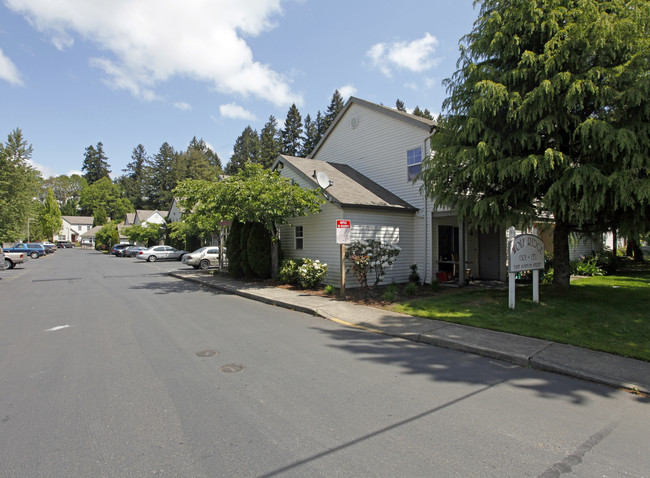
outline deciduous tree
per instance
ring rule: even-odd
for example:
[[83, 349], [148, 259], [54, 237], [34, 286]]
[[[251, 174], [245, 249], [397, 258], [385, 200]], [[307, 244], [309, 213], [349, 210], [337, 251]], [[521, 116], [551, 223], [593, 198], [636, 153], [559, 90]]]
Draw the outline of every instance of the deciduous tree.
[[54, 240], [54, 235], [58, 233], [61, 230], [62, 224], [61, 212], [58, 204], [54, 197], [53, 189], [49, 188], [39, 216], [39, 220], [42, 230], [47, 236], [49, 240]]

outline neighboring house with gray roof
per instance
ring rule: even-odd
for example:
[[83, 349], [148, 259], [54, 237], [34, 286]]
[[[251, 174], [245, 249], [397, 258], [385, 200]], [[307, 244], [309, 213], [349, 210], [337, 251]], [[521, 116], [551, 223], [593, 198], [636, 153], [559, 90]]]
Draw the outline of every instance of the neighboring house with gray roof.
[[339, 247], [336, 241], [336, 219], [351, 220], [351, 241], [373, 238], [397, 244], [402, 250], [395, 264], [383, 282], [407, 282], [411, 264], [417, 264], [419, 274], [424, 281], [459, 273], [461, 263], [471, 270], [474, 277], [505, 280], [506, 235], [504, 230], [496, 230], [490, 233], [471, 232], [458, 223], [455, 212], [436, 206], [434, 202], [425, 198], [421, 191], [422, 182], [414, 179], [420, 171], [422, 161], [430, 152], [430, 139], [435, 125], [434, 121], [351, 97], [308, 158], [298, 158], [280, 155], [272, 167], [304, 187], [319, 188], [317, 173], [325, 173], [332, 184], [323, 190], [328, 200], [319, 214], [291, 219], [291, 226], [281, 227], [282, 248], [286, 257], [319, 259], [329, 264], [328, 283], [337, 284], [339, 273]]
[[56, 236], [56, 241], [65, 241], [76, 242], [80, 241], [80, 236], [84, 233], [88, 231], [93, 227], [94, 219], [92, 216], [61, 216], [62, 222], [61, 229]]

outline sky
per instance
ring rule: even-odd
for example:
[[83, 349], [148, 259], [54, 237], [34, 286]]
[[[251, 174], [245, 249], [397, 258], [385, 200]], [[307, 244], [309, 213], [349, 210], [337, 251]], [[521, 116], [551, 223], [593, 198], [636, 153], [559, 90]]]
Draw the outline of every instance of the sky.
[[225, 167], [237, 138], [248, 125], [259, 132], [272, 114], [281, 126], [292, 103], [296, 104], [303, 118], [325, 112], [336, 89], [346, 101], [350, 96], [393, 107], [399, 98], [409, 111], [417, 106], [438, 114], [447, 95], [442, 81], [456, 72], [460, 39], [471, 30], [478, 13], [471, 0], [136, 0], [0, 0], [0, 142], [18, 127], [33, 148], [32, 161], [45, 177], [81, 172], [86, 147], [102, 142], [113, 177], [123, 174], [134, 148], [142, 143], [149, 155], [155, 155], [165, 141], [182, 152], [193, 138], [203, 139], [219, 156]]

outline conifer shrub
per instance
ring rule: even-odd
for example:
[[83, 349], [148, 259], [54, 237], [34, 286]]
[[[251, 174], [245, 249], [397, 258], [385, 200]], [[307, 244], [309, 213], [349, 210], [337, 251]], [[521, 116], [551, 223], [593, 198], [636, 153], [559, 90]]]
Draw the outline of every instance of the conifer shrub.
[[267, 228], [261, 223], [251, 223], [247, 225], [247, 238], [246, 247], [248, 267], [252, 276], [262, 279], [266, 279], [271, 277], [271, 248], [272, 244], [271, 235]]
[[241, 278], [245, 275], [241, 264], [242, 260], [241, 245], [241, 241], [242, 231], [244, 227], [243, 223], [237, 220], [233, 220], [229, 234], [226, 243], [226, 253], [228, 260], [228, 271], [233, 278]]

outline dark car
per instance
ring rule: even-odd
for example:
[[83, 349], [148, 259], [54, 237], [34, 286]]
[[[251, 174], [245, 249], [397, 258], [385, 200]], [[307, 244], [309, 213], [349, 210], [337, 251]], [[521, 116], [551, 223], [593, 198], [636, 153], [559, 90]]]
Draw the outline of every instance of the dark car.
[[147, 249], [146, 247], [138, 246], [131, 246], [126, 248], [121, 251], [121, 256], [124, 257], [135, 257], [139, 252], [139, 251]]
[[133, 244], [127, 243], [123, 243], [121, 244], [115, 244], [112, 248], [110, 254], [114, 255], [119, 257], [118, 251], [121, 255], [121, 251], [127, 248], [128, 247], [133, 246]]
[[57, 241], [56, 244], [57, 248], [73, 248], [75, 247], [74, 244], [69, 241]]

